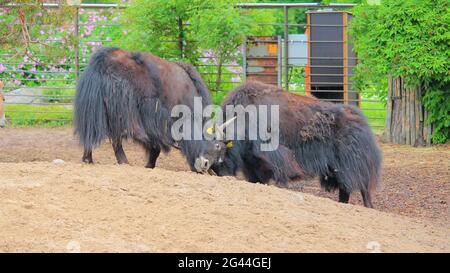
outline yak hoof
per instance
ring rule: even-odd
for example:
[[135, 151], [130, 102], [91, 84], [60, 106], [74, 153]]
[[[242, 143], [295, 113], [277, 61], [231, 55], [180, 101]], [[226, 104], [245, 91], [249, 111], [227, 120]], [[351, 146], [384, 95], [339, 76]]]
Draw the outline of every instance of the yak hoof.
[[84, 158], [82, 160], [83, 163], [88, 164], [93, 164], [94, 163], [92, 159]]

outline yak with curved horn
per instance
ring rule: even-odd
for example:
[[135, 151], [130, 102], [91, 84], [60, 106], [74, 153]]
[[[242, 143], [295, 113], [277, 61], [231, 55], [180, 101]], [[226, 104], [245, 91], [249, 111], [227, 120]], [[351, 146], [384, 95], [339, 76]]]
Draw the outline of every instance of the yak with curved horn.
[[[242, 171], [248, 181], [255, 182], [266, 182], [271, 179], [283, 184], [292, 179], [320, 176], [321, 186], [329, 191], [339, 189], [339, 202], [347, 203], [352, 192], [357, 191], [361, 192], [365, 206], [372, 208], [371, 192], [376, 188], [380, 181], [380, 173], [382, 156], [366, 119], [359, 109], [351, 106], [319, 101], [315, 98], [293, 94], [274, 86], [256, 82], [249, 82], [233, 91], [224, 101], [222, 107], [224, 114], [227, 106], [241, 105], [245, 107], [251, 105], [259, 106], [264, 105], [268, 106], [277, 105], [279, 109], [279, 128], [270, 128], [273, 130], [278, 129], [280, 146], [275, 151], [261, 151], [260, 147], [263, 142], [260, 138], [253, 140], [232, 141], [227, 144], [228, 149], [223, 163], [217, 163], [211, 168], [219, 175], [236, 175], [237, 171]], [[247, 131], [249, 125], [245, 124]]]
[[[175, 119], [171, 117], [171, 109], [178, 105], [183, 105], [193, 110], [195, 97], [201, 97], [203, 106], [211, 105], [211, 101], [209, 91], [198, 73], [193, 66], [180, 62], [176, 63], [167, 61], [147, 53], [131, 52], [116, 48], [102, 48], [94, 53], [89, 64], [78, 82], [75, 103], [75, 131], [84, 147], [84, 154], [82, 160], [87, 163], [93, 163], [92, 149], [108, 137], [111, 141], [118, 164], [128, 163], [122, 144], [122, 139], [131, 139], [142, 145], [148, 154], [147, 168], [154, 168], [161, 151], [168, 152], [172, 146], [180, 149], [186, 158], [191, 170], [203, 173], [207, 171], [214, 162], [221, 161], [225, 148], [222, 141], [214, 140], [195, 140], [183, 139], [176, 142], [171, 135], [171, 127]], [[219, 126], [220, 130], [224, 130], [224, 126]], [[195, 131], [203, 128], [194, 128]], [[189, 118], [194, 119], [193, 115]]]

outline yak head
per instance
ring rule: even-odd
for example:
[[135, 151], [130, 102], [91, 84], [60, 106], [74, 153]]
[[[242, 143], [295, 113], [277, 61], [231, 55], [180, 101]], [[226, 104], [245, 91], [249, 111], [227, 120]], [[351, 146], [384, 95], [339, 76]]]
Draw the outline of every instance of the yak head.
[[216, 164], [221, 164], [224, 160], [227, 148], [227, 144], [223, 142], [224, 136], [224, 132], [225, 128], [233, 122], [236, 118], [233, 118], [220, 125], [216, 125], [208, 129], [208, 133], [214, 136], [213, 140], [200, 140], [191, 148], [195, 147], [195, 150], [191, 151], [195, 157], [193, 163], [193, 167], [191, 164], [191, 168], [195, 171], [199, 173], [204, 173], [209, 172], [210, 174], [214, 174], [210, 167]]

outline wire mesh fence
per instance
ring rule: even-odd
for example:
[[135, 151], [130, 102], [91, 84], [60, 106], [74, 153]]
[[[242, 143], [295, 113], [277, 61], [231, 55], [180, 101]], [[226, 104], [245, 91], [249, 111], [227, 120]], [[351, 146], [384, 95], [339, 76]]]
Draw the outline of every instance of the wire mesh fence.
[[[358, 60], [351, 50], [345, 52], [350, 42], [341, 33], [339, 39], [333, 37], [334, 32], [344, 33], [348, 26], [347, 20], [337, 24], [322, 22], [308, 22], [304, 24], [293, 24], [286, 21], [263, 24], [269, 26], [284, 26], [284, 34], [274, 36], [268, 41], [258, 41], [258, 37], [250, 37], [236, 53], [236, 61], [223, 64], [220, 80], [217, 76], [218, 60], [212, 51], [204, 51], [195, 64], [213, 93], [214, 102], [219, 103], [227, 93], [247, 80], [256, 79], [282, 87], [287, 90], [300, 94], [313, 95], [323, 100], [358, 105], [368, 118], [371, 126], [377, 131], [382, 131], [384, 124], [384, 103], [376, 95], [372, 90], [354, 91], [352, 77]], [[124, 10], [114, 5], [95, 4], [77, 7], [71, 24], [56, 30], [54, 25], [39, 24], [34, 27], [41, 34], [42, 42], [56, 47], [61, 46], [64, 41], [57, 33], [64, 31], [74, 33], [77, 43], [66, 51], [62, 59], [47, 61], [46, 54], [16, 57], [14, 52], [0, 51], [0, 79], [5, 85], [3, 90], [6, 100], [5, 107], [8, 123], [13, 126], [55, 126], [71, 124], [76, 81], [87, 65], [92, 54], [98, 48], [108, 46], [117, 46], [117, 37], [128, 35], [120, 23], [120, 18]], [[314, 37], [312, 30], [327, 29], [332, 32], [326, 37]], [[332, 51], [338, 48], [344, 53], [340, 55], [315, 54], [320, 51], [326, 51], [327, 47]], [[252, 50], [266, 46], [265, 54], [255, 55]], [[6, 9], [11, 9], [15, 7], [0, 7], [0, 13], [4, 13]], [[244, 8], [268, 8], [259, 6], [240, 6]], [[180, 41], [167, 41], [175, 44]]]

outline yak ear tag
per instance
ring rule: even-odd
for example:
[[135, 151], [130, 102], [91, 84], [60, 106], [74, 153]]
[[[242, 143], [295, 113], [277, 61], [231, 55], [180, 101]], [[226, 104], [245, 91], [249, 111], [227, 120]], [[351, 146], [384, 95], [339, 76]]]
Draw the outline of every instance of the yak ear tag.
[[209, 127], [208, 129], [207, 127], [207, 132], [209, 135], [213, 135], [215, 130], [214, 129], [213, 127]]
[[226, 146], [229, 150], [230, 149], [233, 147], [233, 142], [232, 141], [228, 141], [226, 144]]

